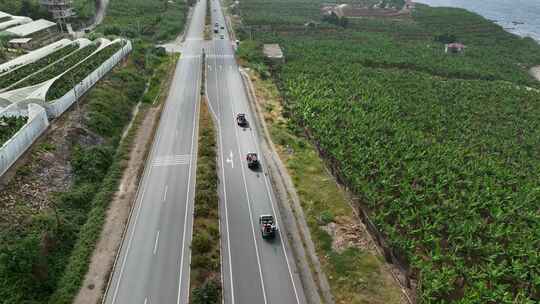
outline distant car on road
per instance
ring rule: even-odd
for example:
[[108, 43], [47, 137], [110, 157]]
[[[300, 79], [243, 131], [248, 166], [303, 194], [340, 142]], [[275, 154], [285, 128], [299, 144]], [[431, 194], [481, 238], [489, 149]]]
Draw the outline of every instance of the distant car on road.
[[223, 24], [220, 28], [223, 30], [224, 28]]
[[262, 237], [266, 239], [271, 239], [275, 237], [276, 232], [277, 228], [274, 219], [275, 218], [271, 215], [260, 215], [259, 219], [259, 223], [261, 231]]
[[220, 37], [220, 39], [224, 39], [224, 34], [221, 34]]
[[248, 126], [248, 122], [245, 114], [241, 113], [237, 115], [236, 120], [238, 125], [242, 127], [246, 127]]
[[214, 33], [218, 34], [217, 33], [220, 31], [216, 28], [214, 28]]
[[257, 154], [252, 152], [247, 154], [246, 159], [248, 164], [248, 168], [252, 169], [253, 170], [259, 168], [260, 165]]

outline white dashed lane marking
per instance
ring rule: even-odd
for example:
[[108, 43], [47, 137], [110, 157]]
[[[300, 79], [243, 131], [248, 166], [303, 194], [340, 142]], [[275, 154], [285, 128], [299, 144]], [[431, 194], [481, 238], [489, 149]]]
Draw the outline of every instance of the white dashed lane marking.
[[181, 165], [187, 165], [190, 163], [191, 159], [191, 155], [190, 154], [187, 154], [183, 155], [177, 155], [163, 156], [157, 157], [153, 160], [152, 165], [154, 167], [172, 166]]

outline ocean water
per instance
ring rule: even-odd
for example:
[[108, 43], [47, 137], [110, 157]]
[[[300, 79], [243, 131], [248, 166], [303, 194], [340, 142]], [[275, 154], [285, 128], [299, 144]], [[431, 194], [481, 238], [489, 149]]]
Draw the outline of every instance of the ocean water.
[[540, 42], [540, 0], [414, 0], [414, 2], [423, 3], [432, 6], [437, 6], [456, 7], [463, 8], [481, 15], [486, 18], [494, 21], [510, 32], [524, 37], [528, 36]]

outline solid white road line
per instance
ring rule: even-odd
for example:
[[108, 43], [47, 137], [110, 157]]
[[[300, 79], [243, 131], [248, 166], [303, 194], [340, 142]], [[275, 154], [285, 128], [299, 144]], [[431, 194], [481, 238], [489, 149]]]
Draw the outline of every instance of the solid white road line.
[[158, 229], [157, 234], [155, 240], [154, 248], [153, 251], [153, 255], [155, 255], [157, 251], [158, 247], [159, 238], [160, 234], [160, 232]]
[[138, 219], [139, 217], [140, 211], [142, 208], [141, 206], [144, 199], [144, 195], [146, 191], [146, 187], [145, 187], [142, 194], [138, 204], [137, 211], [136, 215], [133, 229], [129, 239], [126, 252], [123, 259], [121, 268], [118, 280], [115, 289], [113, 296], [112, 304], [114, 304], [116, 300], [118, 293], [120, 283], [122, 278], [130, 248], [131, 248], [132, 241], [134, 237], [134, 233], [137, 226]]
[[[231, 287], [231, 303], [233, 304], [235, 303], [234, 288], [234, 284], [232, 272], [232, 264], [231, 253], [229, 220], [227, 202], [227, 194], [225, 180], [225, 170], [224, 159], [223, 155], [220, 155], [221, 162], [221, 166], [223, 185], [224, 205], [226, 230], [227, 240], [228, 262], [229, 266], [229, 276]], [[221, 150], [223, 147], [223, 138], [222, 133], [221, 122], [219, 118], [213, 110], [212, 111], [214, 114], [217, 124]], [[217, 76], [217, 71], [216, 73], [216, 101], [219, 107], [219, 88]], [[206, 96], [210, 99], [210, 94]], [[208, 103], [211, 104], [211, 102]]]
[[[188, 184], [187, 182], [188, 187], [187, 191], [186, 200], [184, 219], [184, 225], [182, 239], [180, 267], [179, 282], [178, 294], [177, 299], [177, 304], [180, 304], [181, 293], [182, 289], [182, 282], [184, 259], [185, 242], [186, 234], [186, 228], [187, 222], [189, 201], [190, 197], [192, 169], [192, 161], [189, 162], [188, 177]], [[197, 100], [195, 106], [195, 111], [193, 119], [192, 128], [191, 150], [191, 154], [193, 157], [194, 147], [195, 131], [198, 117], [198, 106], [199, 100]], [[200, 88], [200, 82], [201, 73], [199, 73], [198, 80], [197, 82], [199, 85], [197, 88]]]

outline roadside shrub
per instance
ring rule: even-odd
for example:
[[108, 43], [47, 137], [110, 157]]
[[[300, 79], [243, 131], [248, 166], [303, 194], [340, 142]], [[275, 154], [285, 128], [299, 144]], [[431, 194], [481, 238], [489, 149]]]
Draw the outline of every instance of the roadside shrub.
[[220, 303], [220, 299], [221, 289], [220, 284], [214, 279], [206, 281], [200, 288], [195, 288], [192, 292], [193, 300], [193, 304], [215, 304]]
[[63, 208], [73, 207], [78, 209], [87, 207], [91, 200], [96, 190], [95, 184], [89, 183], [84, 183], [80, 185], [75, 187], [70, 191], [58, 194], [58, 201]]
[[100, 145], [98, 146], [93, 146], [86, 148], [76, 147], [73, 154], [72, 165], [74, 171], [77, 177], [77, 181], [83, 181], [96, 182], [102, 180], [111, 164], [114, 156], [114, 151], [113, 147]]
[[218, 223], [216, 222], [212, 222], [207, 225], [207, 229], [212, 238], [217, 239], [220, 237], [220, 233]]
[[200, 217], [205, 217], [209, 215], [210, 213], [210, 208], [205, 204], [196, 204], [195, 207], [195, 216]]
[[332, 236], [327, 232], [319, 227], [319, 228], [312, 232], [314, 235], [314, 237], [320, 240], [320, 243], [321, 249], [328, 253], [332, 251]]
[[202, 269], [210, 269], [212, 266], [212, 260], [210, 256], [206, 255], [194, 255], [193, 254], [191, 263], [192, 267], [194, 267]]
[[203, 253], [207, 252], [211, 249], [212, 243], [212, 241], [209, 235], [205, 232], [201, 232], [201, 233], [196, 234], [193, 236], [192, 245], [194, 252]]
[[241, 43], [237, 50], [237, 56], [242, 59], [250, 63], [263, 63], [264, 57], [262, 51], [262, 43], [252, 40], [246, 40]]
[[334, 215], [330, 210], [326, 210], [322, 212], [321, 213], [319, 219], [321, 223], [321, 225], [326, 225], [334, 221]]
[[218, 198], [216, 191], [212, 189], [200, 189], [196, 194], [195, 200], [197, 204], [203, 204], [207, 206], [212, 206], [215, 204], [217, 204]]

